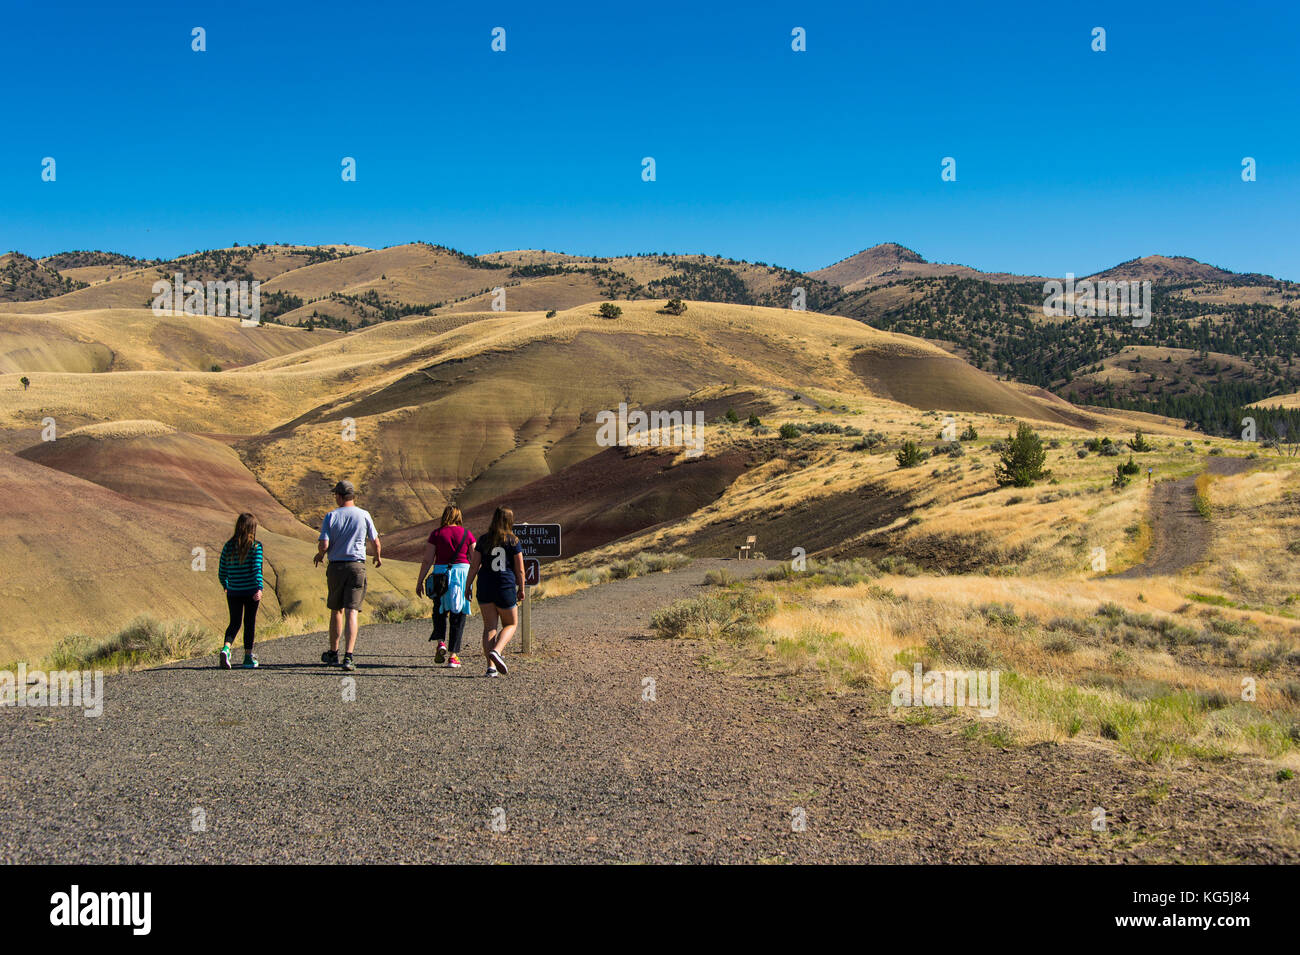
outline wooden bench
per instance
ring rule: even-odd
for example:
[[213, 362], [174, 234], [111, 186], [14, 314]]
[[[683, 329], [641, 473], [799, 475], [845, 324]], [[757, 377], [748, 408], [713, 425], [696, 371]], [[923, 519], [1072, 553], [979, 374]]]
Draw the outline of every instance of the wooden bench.
[[750, 535], [746, 537], [746, 542], [742, 545], [735, 545], [738, 552], [738, 559], [749, 559], [752, 555], [753, 550], [756, 543], [756, 535]]

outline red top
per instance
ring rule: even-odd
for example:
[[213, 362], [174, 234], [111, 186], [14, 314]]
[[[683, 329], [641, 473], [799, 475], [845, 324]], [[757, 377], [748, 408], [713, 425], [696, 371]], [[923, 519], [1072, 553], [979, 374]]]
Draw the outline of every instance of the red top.
[[475, 537], [468, 529], [458, 525], [450, 525], [440, 528], [431, 533], [427, 541], [435, 546], [435, 563], [444, 565], [469, 562], [469, 553], [476, 543]]

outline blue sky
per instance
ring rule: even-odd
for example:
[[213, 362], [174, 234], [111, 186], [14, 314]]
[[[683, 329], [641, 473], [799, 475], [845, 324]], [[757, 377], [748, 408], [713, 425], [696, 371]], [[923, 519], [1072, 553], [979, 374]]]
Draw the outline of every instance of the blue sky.
[[[107, 4], [9, 0], [0, 46], [5, 107], [0, 136], [0, 246], [37, 255], [84, 247], [160, 257], [237, 242], [354, 243], [378, 247], [419, 239], [478, 253], [527, 246], [596, 254], [696, 250], [812, 270], [883, 240], [904, 243], [933, 260], [1033, 274], [1085, 274], [1145, 253], [1186, 254], [1228, 268], [1300, 279], [1300, 7], [1293, 3], [766, 3], [528, 4], [185, 2]], [[357, 182], [342, 182], [339, 163], [345, 155], [357, 159]], [[207, 53], [190, 50], [193, 26], [207, 29]], [[807, 52], [791, 51], [792, 28], [807, 29]], [[506, 28], [506, 53], [491, 52], [491, 30]], [[1245, 155], [1258, 161], [1258, 181], [1240, 179]], [[957, 182], [941, 182], [940, 163], [955, 157]], [[1089, 48], [1096, 25], [1107, 30], [1107, 52]], [[45, 156], [57, 160], [57, 181], [40, 181]], [[656, 182], [640, 179], [645, 155], [656, 158]]]

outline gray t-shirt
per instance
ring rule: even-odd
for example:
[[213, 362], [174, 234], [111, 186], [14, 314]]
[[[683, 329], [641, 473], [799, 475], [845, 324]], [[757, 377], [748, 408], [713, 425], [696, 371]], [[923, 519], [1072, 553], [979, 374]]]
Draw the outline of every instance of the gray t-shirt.
[[377, 541], [379, 536], [370, 514], [365, 510], [355, 505], [347, 505], [335, 509], [327, 514], [322, 523], [319, 539], [328, 542], [328, 561], [366, 561], [366, 538]]

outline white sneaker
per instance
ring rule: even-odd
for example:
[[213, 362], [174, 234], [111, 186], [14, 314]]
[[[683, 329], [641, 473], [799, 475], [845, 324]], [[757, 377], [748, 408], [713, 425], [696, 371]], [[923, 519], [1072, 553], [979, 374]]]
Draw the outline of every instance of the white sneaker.
[[502, 656], [496, 651], [494, 650], [489, 652], [489, 657], [496, 665], [501, 674], [508, 674], [508, 668]]
[[495, 667], [489, 666], [486, 671], [485, 676], [489, 678], [495, 678], [499, 676], [498, 670]]

